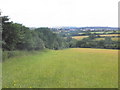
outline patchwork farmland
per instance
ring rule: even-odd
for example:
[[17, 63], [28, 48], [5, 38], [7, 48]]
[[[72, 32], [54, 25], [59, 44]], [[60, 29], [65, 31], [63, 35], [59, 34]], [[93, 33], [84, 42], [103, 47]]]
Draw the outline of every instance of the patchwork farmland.
[[[96, 38], [96, 40], [104, 40], [106, 36], [107, 37], [112, 37], [112, 40], [117, 41], [120, 39], [119, 35], [120, 37], [120, 34], [102, 34], [104, 35], [100, 35], [99, 34], [100, 38]], [[90, 37], [86, 35], [84, 36], [72, 36], [73, 39], [82, 40], [84, 38]]]

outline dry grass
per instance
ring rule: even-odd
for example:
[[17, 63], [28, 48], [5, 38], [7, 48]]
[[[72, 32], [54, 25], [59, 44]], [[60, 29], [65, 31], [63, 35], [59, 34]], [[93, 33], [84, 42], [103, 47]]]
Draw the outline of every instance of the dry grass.
[[72, 37], [73, 39], [82, 40], [84, 38], [89, 37], [87, 36], [74, 36]]
[[[87, 38], [89, 36], [74, 36], [72, 37], [73, 39], [82, 40], [83, 38]], [[120, 36], [120, 34], [108, 34], [104, 35], [99, 35], [102, 36], [107, 36], [105, 37], [110, 36]], [[104, 40], [104, 38], [98, 38], [95, 40]], [[116, 40], [117, 41], [119, 39], [114, 38], [111, 40]]]
[[[109, 54], [113, 54], [117, 56], [118, 56], [118, 51], [120, 50], [107, 49], [100, 49], [88, 48], [81, 48], [77, 49], [79, 48], [74, 48], [73, 50], [78, 52], [82, 52], [93, 53], [100, 53], [104, 54], [102, 53]], [[71, 50], [72, 50], [72, 49], [71, 48]]]
[[95, 38], [95, 40], [100, 41], [101, 40], [105, 40], [105, 38]]

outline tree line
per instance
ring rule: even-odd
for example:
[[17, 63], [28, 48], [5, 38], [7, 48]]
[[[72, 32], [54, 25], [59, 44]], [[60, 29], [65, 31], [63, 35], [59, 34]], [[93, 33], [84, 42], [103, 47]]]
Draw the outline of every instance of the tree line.
[[110, 38], [112, 37], [105, 37], [105, 39], [103, 40], [95, 40], [95, 38], [101, 38], [99, 37], [101, 36], [92, 34], [90, 35], [88, 36], [90, 37], [84, 38], [81, 40], [74, 40], [73, 42], [72, 38], [69, 37], [70, 42], [72, 42], [70, 46], [68, 47], [75, 48], [97, 48], [110, 49], [120, 49], [120, 41], [118, 40], [119, 41], [114, 41]]
[[10, 22], [8, 16], [4, 16], [2, 19], [2, 25], [3, 29], [2, 34], [2, 46], [3, 50], [9, 50], [7, 51], [18, 50], [40, 50], [45, 48], [54, 49], [60, 49], [65, 48], [67, 47], [67, 43], [66, 42], [63, 38], [56, 34], [49, 30], [51, 29], [47, 28], [38, 28], [34, 30], [32, 30], [29, 28], [24, 26], [24, 25], [16, 23]]

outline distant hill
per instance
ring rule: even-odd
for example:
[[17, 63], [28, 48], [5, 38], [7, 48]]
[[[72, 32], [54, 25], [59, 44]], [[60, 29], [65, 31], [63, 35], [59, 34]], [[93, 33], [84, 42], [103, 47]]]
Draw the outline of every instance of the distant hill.
[[52, 29], [62, 30], [60, 29], [65, 30], [73, 29], [86, 30], [118, 30], [118, 28], [116, 27], [57, 27]]

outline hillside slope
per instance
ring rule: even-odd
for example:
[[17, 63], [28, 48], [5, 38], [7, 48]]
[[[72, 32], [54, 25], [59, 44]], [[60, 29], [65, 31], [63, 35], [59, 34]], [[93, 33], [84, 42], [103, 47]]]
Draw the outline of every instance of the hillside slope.
[[118, 86], [118, 51], [116, 50], [97, 49], [77, 48], [73, 48], [71, 49], [59, 50], [53, 51], [55, 50], [49, 50], [45, 52], [39, 52], [34, 55], [32, 55], [17, 57], [11, 58], [3, 63], [3, 88], [117, 88]]

